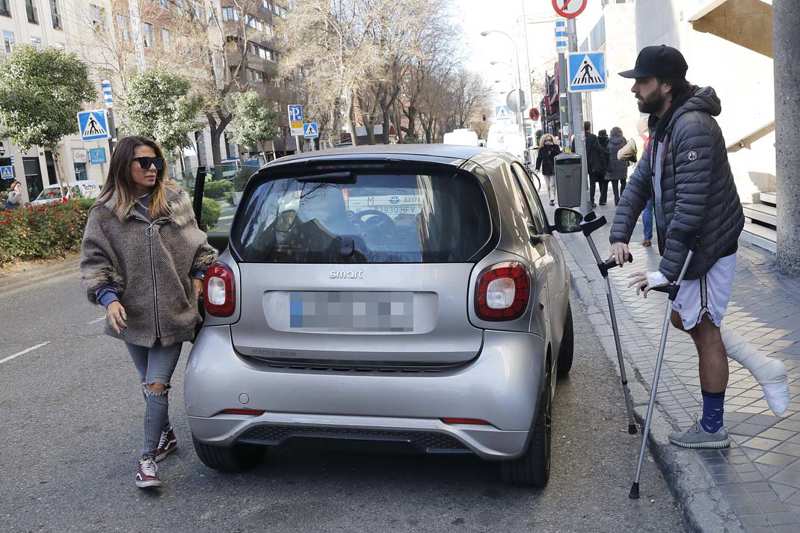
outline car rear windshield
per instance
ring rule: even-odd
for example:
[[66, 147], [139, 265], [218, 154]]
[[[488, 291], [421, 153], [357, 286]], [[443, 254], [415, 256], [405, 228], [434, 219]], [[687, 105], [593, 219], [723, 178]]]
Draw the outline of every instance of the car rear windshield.
[[257, 185], [245, 198], [231, 235], [231, 243], [243, 262], [292, 263], [431, 263], [472, 262], [491, 237], [491, 223], [486, 198], [478, 180], [467, 173], [449, 172], [425, 174], [397, 173], [385, 174], [345, 172], [326, 176], [301, 176], [268, 180]]

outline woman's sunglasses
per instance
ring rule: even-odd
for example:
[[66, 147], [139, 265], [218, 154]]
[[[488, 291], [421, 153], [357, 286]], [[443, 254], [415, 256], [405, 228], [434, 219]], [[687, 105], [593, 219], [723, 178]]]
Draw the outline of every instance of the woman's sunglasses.
[[160, 157], [149, 157], [144, 156], [133, 158], [133, 161], [137, 162], [141, 169], [146, 170], [150, 169], [154, 165], [157, 171], [161, 171], [164, 167], [164, 159]]

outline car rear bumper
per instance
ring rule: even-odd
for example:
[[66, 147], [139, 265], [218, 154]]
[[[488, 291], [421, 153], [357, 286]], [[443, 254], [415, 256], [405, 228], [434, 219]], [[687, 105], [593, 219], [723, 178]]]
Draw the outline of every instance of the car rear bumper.
[[[194, 437], [207, 444], [229, 446], [237, 442], [278, 445], [293, 437], [324, 438], [408, 443], [422, 451], [430, 453], [472, 452], [486, 459], [505, 459], [517, 457], [524, 451], [540, 394], [546, 349], [541, 337], [523, 333], [486, 331], [480, 356], [469, 364], [456, 370], [430, 374], [403, 374], [320, 372], [270, 368], [236, 354], [232, 346], [229, 326], [203, 327], [190, 354], [185, 377], [185, 397], [190, 426]], [[222, 410], [236, 408], [266, 410], [261, 416], [219, 414]], [[484, 420], [490, 425], [447, 424], [443, 418], [464, 418]]]

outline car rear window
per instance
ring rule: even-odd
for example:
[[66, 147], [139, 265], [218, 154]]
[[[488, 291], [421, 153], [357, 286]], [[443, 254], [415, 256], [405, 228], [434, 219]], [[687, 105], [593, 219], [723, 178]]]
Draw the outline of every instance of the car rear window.
[[436, 174], [410, 174], [341, 173], [327, 177], [301, 176], [268, 180], [260, 183], [245, 198], [231, 234], [231, 243], [244, 262], [303, 263], [393, 263], [472, 262], [491, 237], [491, 223], [486, 198], [479, 182], [474, 176], [456, 171]]

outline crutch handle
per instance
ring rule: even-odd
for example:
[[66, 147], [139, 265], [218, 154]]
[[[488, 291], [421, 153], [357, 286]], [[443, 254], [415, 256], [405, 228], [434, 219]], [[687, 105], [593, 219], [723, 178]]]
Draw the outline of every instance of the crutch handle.
[[[589, 218], [588, 214], [580, 225], [581, 229], [585, 236], [589, 236], [592, 233], [606, 224], [606, 220], [604, 216], [599, 217], [595, 218]], [[594, 215], [591, 212], [590, 215]]]
[[670, 301], [674, 301], [677, 296], [680, 287], [676, 284], [672, 283], [664, 286], [656, 287], [652, 288], [653, 291], [660, 292], [667, 294]]
[[[620, 266], [617, 263], [615, 258], [609, 258], [604, 262], [598, 263], [598, 267], [600, 270], [601, 274], [604, 278], [607, 277], [608, 270], [615, 267]], [[627, 261], [628, 263], [633, 262], [633, 256], [629, 251]]]

